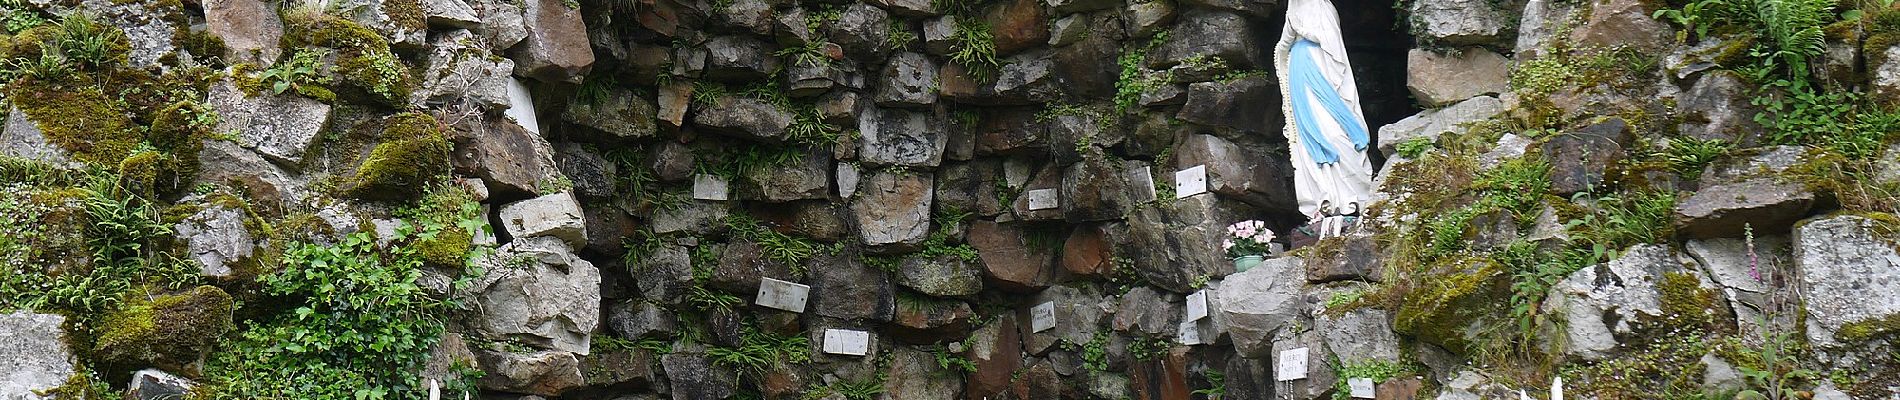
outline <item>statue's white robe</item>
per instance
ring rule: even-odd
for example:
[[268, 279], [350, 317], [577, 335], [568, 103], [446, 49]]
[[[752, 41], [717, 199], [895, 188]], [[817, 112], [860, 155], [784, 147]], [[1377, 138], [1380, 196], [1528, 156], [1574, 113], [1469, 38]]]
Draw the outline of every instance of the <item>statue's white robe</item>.
[[[1333, 86], [1361, 123], [1365, 121], [1341, 33], [1337, 12], [1329, 0], [1292, 0], [1289, 6], [1285, 28], [1275, 50], [1276, 71], [1283, 93], [1282, 115], [1286, 116], [1285, 135], [1289, 142], [1289, 152], [1295, 172], [1295, 187], [1300, 211], [1316, 222], [1323, 213], [1319, 210], [1323, 201], [1334, 209], [1324, 211], [1347, 212], [1353, 208], [1347, 204], [1358, 203], [1363, 210], [1372, 197], [1372, 168], [1366, 153], [1355, 149], [1345, 131], [1312, 94], [1302, 94], [1313, 101], [1313, 116], [1324, 137], [1338, 155], [1339, 162], [1322, 166], [1315, 162], [1302, 146], [1291, 108], [1287, 69], [1290, 49], [1300, 38], [1318, 43], [1314, 57], [1322, 75]], [[1368, 143], [1367, 149], [1376, 148], [1376, 144]], [[1367, 126], [1368, 137], [1374, 132]]]

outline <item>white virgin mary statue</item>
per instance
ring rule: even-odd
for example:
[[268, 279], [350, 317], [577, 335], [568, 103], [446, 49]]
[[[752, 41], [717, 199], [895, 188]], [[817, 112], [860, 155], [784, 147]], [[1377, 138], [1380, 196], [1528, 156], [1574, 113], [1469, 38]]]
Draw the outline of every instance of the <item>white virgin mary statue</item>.
[[1313, 224], [1332, 217], [1356, 214], [1372, 196], [1372, 169], [1366, 153], [1370, 139], [1341, 33], [1338, 15], [1330, 0], [1292, 0], [1289, 5], [1285, 27], [1275, 50], [1275, 60], [1283, 95], [1283, 115], [1287, 115], [1284, 134], [1289, 143], [1299, 209]]

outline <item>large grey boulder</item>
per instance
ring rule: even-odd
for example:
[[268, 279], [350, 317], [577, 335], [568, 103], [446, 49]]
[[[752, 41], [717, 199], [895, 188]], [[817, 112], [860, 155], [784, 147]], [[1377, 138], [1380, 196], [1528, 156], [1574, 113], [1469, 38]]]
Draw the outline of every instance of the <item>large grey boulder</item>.
[[[1283, 158], [1258, 157], [1258, 152], [1249, 151], [1232, 142], [1217, 136], [1202, 134], [1192, 134], [1186, 136], [1175, 150], [1174, 170], [1183, 170], [1202, 165], [1207, 171], [1207, 189], [1218, 195], [1234, 198], [1258, 207], [1291, 211], [1296, 209], [1294, 192], [1289, 178], [1293, 168]], [[1155, 175], [1165, 175], [1171, 171], [1156, 171]]]
[[858, 129], [860, 135], [858, 153], [862, 162], [874, 165], [890, 165], [912, 167], [935, 167], [941, 163], [946, 149], [948, 134], [944, 120], [929, 113], [909, 110], [882, 108], [872, 108], [859, 118]]
[[706, 78], [729, 81], [747, 81], [763, 79], [779, 71], [781, 67], [778, 57], [774, 56], [771, 46], [759, 39], [743, 35], [730, 35], [711, 38], [702, 44], [706, 50]]
[[815, 258], [810, 261], [808, 272], [810, 276], [810, 308], [807, 312], [822, 316], [847, 320], [888, 321], [892, 319], [895, 306], [896, 290], [888, 273], [865, 264], [855, 257], [836, 255]]
[[1422, 0], [1412, 3], [1409, 11], [1412, 16], [1413, 29], [1423, 40], [1453, 45], [1486, 45], [1502, 47], [1514, 40], [1511, 17], [1516, 14], [1505, 8], [1504, 4], [1485, 0]]
[[59, 145], [52, 143], [29, 117], [17, 107], [8, 107], [9, 111], [6, 118], [4, 127], [0, 129], [0, 155], [38, 161], [69, 168], [80, 168], [84, 165], [73, 159], [71, 154]]
[[1723, 140], [1742, 148], [1755, 147], [1764, 129], [1754, 118], [1762, 109], [1752, 104], [1754, 87], [1745, 82], [1738, 74], [1731, 71], [1718, 71], [1705, 74], [1686, 92], [1679, 96], [1677, 110], [1682, 117], [1678, 128], [1684, 136], [1706, 140]]
[[894, 107], [921, 107], [933, 104], [937, 99], [936, 87], [938, 80], [938, 66], [922, 53], [904, 52], [892, 56], [887, 62], [881, 76], [881, 83], [874, 100], [881, 106]]
[[1538, 51], [1551, 43], [1564, 28], [1571, 25], [1571, 17], [1578, 7], [1578, 4], [1562, 0], [1528, 0], [1525, 4], [1523, 13], [1518, 23], [1514, 54], [1525, 60], [1539, 55]]
[[476, 361], [484, 374], [478, 382], [480, 389], [547, 396], [556, 396], [585, 384], [579, 360], [574, 353], [562, 351], [540, 351], [528, 353], [517, 353], [512, 351], [483, 349], [476, 351]]
[[521, 3], [508, 0], [470, 0], [469, 4], [476, 12], [482, 23], [475, 30], [488, 48], [498, 54], [518, 44], [528, 36], [524, 12]]
[[1796, 282], [1775, 283], [1775, 274], [1793, 270], [1788, 236], [1757, 234], [1754, 241], [1754, 253], [1750, 254], [1749, 243], [1743, 238], [1723, 238], [1687, 240], [1682, 248], [1702, 266], [1721, 290], [1735, 316], [1735, 323], [1744, 340], [1756, 343], [1771, 332], [1789, 332], [1797, 329], [1795, 313], [1781, 312], [1773, 322], [1768, 320], [1767, 310], [1796, 310], [1798, 298], [1787, 294], [1794, 291]]
[[711, 359], [703, 354], [685, 353], [672, 353], [661, 357], [661, 364], [671, 386], [672, 400], [722, 399], [732, 396], [736, 389], [735, 375], [729, 371], [718, 369], [712, 364]]
[[426, 23], [432, 28], [445, 29], [475, 29], [484, 23], [473, 7], [463, 0], [422, 0], [421, 4]]
[[1798, 183], [1783, 182], [1772, 176], [1761, 176], [1740, 181], [1705, 187], [1680, 201], [1675, 210], [1679, 234], [1694, 238], [1731, 237], [1742, 235], [1745, 226], [1752, 226], [1757, 233], [1783, 232], [1798, 219], [1803, 218], [1817, 200], [1817, 196], [1806, 187]]
[[447, 104], [460, 100], [466, 100], [486, 110], [506, 109], [509, 105], [508, 86], [513, 78], [514, 61], [503, 58], [493, 57], [472, 32], [458, 29], [440, 35], [431, 42], [431, 48], [425, 61], [427, 72], [421, 75], [421, 84], [414, 94], [417, 100], [425, 104]]
[[1654, 17], [1647, 2], [1639, 0], [1606, 0], [1593, 3], [1583, 23], [1573, 28], [1570, 35], [1571, 43], [1595, 47], [1622, 46], [1645, 52], [1661, 52], [1673, 44], [1675, 30], [1669, 25]]
[[556, 193], [503, 205], [500, 216], [505, 232], [517, 240], [543, 236], [559, 238], [571, 246], [582, 246], [586, 244], [586, 223], [580, 206], [571, 192]]
[[525, 0], [523, 24], [527, 29], [527, 34], [519, 46], [513, 48], [508, 56], [515, 61], [515, 74], [549, 83], [568, 83], [579, 84], [591, 69], [595, 59], [592, 49], [588, 42], [589, 37], [579, 9], [574, 7], [569, 7], [560, 0]]
[[612, 88], [606, 90], [604, 95], [596, 99], [583, 99], [573, 102], [561, 117], [565, 121], [584, 126], [604, 134], [602, 139], [631, 140], [648, 138], [658, 135], [656, 118], [657, 108], [648, 98], [625, 88]]
[[588, 354], [591, 334], [598, 326], [601, 313], [600, 274], [593, 264], [576, 256], [568, 246], [557, 238], [544, 236], [518, 239], [499, 248], [495, 254], [481, 261], [488, 272], [470, 285], [468, 302], [475, 311], [468, 323], [475, 333], [490, 339], [522, 342], [544, 348], [583, 354]]
[[1242, 69], [1265, 67], [1270, 59], [1269, 47], [1256, 42], [1255, 38], [1266, 29], [1261, 21], [1251, 20], [1242, 14], [1223, 10], [1191, 8], [1181, 14], [1166, 43], [1156, 48], [1149, 54], [1145, 64], [1150, 68], [1162, 69], [1173, 65], [1181, 60], [1198, 55], [1223, 59], [1231, 68]]
[[698, 109], [693, 118], [694, 125], [709, 132], [774, 143], [787, 139], [787, 129], [794, 121], [794, 117], [791, 113], [765, 101], [748, 97], [726, 96], [718, 99], [710, 106]]
[[1840, 335], [1849, 324], [1876, 322], [1883, 319], [1890, 320], [1900, 313], [1900, 251], [1896, 251], [1891, 238], [1880, 235], [1881, 222], [1859, 216], [1841, 215], [1808, 221], [1795, 229], [1793, 237], [1795, 265], [1797, 269], [1807, 317], [1806, 334], [1809, 342], [1820, 347], [1829, 348], [1845, 345]]
[[[223, 42], [226, 52], [222, 55], [228, 62], [248, 62], [266, 66], [273, 64], [282, 53], [280, 42], [284, 30], [275, 6], [261, 0], [208, 0], [202, 2], [207, 33], [218, 38]], [[215, 56], [207, 54], [199, 56]]]
[[1270, 76], [1256, 75], [1226, 82], [1220, 81], [1191, 83], [1185, 95], [1185, 103], [1176, 115], [1180, 120], [1197, 124], [1246, 132], [1263, 132], [1280, 129], [1278, 112], [1264, 112], [1256, 107], [1279, 104], [1279, 94]]
[[939, 400], [958, 400], [963, 384], [962, 375], [954, 370], [949, 370], [937, 363], [933, 354], [907, 346], [900, 346], [893, 350], [891, 362], [885, 371], [884, 395], [892, 399]]
[[654, 211], [650, 224], [654, 232], [659, 234], [685, 232], [699, 235], [712, 232], [723, 227], [721, 223], [733, 210], [728, 203], [713, 201], [690, 200], [670, 207], [662, 207]]
[[890, 19], [889, 13], [870, 4], [862, 3], [853, 3], [843, 7], [835, 21], [825, 27], [831, 42], [840, 45], [848, 56], [854, 58], [878, 55], [882, 51], [888, 38]]
[[450, 138], [455, 145], [451, 161], [457, 173], [480, 178], [493, 199], [505, 201], [536, 197], [543, 186], [558, 180], [559, 171], [553, 159], [554, 151], [548, 140], [529, 128], [503, 118], [492, 117], [477, 121], [465, 121], [458, 126], [457, 134]]
[[323, 102], [291, 94], [248, 96], [228, 80], [214, 83], [205, 101], [221, 116], [216, 132], [235, 133], [243, 146], [256, 150], [275, 162], [294, 167], [300, 164], [330, 120], [331, 106]]
[[1168, 337], [1178, 333], [1180, 323], [1184, 317], [1184, 302], [1180, 301], [1181, 296], [1143, 286], [1134, 288], [1120, 296], [1117, 308], [1114, 312], [1111, 327], [1118, 331], [1149, 337]]
[[1054, 328], [1034, 333], [1033, 324], [1021, 324], [1025, 350], [1032, 354], [1045, 354], [1061, 342], [1078, 345], [1090, 342], [1104, 323], [1107, 316], [1114, 312], [1113, 305], [1095, 286], [1053, 286], [1037, 294], [1019, 318], [1032, 319], [1028, 309], [1047, 303], [1054, 303]]
[[[1635, 245], [1622, 252], [1620, 257], [1600, 267], [1588, 267], [1578, 270], [1555, 285], [1544, 305], [1546, 310], [1562, 313], [1566, 319], [1567, 354], [1586, 360], [1601, 360], [1616, 354], [1621, 346], [1616, 337], [1635, 332], [1646, 324], [1662, 323], [1667, 318], [1696, 318], [1726, 313], [1726, 307], [1716, 304], [1719, 309], [1697, 310], [1695, 315], [1669, 315], [1667, 307], [1664, 303], [1665, 290], [1682, 290], [1688, 293], [1713, 292], [1718, 289], [1701, 271], [1665, 246], [1649, 244]], [[1673, 287], [1686, 283], [1692, 283], [1694, 287]]]
[[1227, 276], [1218, 289], [1218, 295], [1221, 300], [1217, 311], [1226, 317], [1227, 327], [1236, 351], [1249, 358], [1267, 357], [1273, 349], [1272, 337], [1280, 330], [1298, 317], [1302, 306], [1301, 291], [1304, 280], [1303, 260], [1296, 257], [1282, 257], [1269, 260], [1247, 271]]
[[288, 171], [255, 152], [228, 141], [210, 140], [204, 142], [205, 146], [198, 154], [199, 164], [218, 168], [202, 168], [193, 184], [242, 182], [250, 192], [251, 199], [275, 199], [287, 201], [300, 201], [308, 192], [305, 188], [308, 184], [306, 178]]
[[127, 398], [142, 400], [162, 400], [181, 399], [188, 395], [196, 385], [190, 380], [155, 369], [145, 369], [133, 373], [132, 379], [127, 388]]
[[930, 228], [933, 193], [932, 175], [928, 173], [886, 170], [874, 173], [864, 178], [862, 185], [851, 205], [851, 210], [860, 234], [861, 243], [868, 246], [904, 249], [913, 248], [923, 242]]
[[183, 242], [192, 259], [197, 261], [202, 275], [215, 278], [231, 277], [234, 273], [233, 265], [246, 258], [251, 257], [256, 246], [255, 240], [245, 224], [246, 216], [243, 210], [212, 202], [204, 202], [207, 206], [176, 224], [173, 229], [176, 238]]
[[1418, 102], [1425, 107], [1438, 107], [1448, 105], [1481, 95], [1492, 95], [1509, 92], [1510, 60], [1480, 46], [1455, 50], [1445, 53], [1423, 49], [1411, 49], [1407, 56], [1407, 87]]
[[65, 317], [53, 314], [38, 314], [22, 311], [0, 315], [0, 399], [40, 400], [53, 398], [38, 393], [63, 386], [76, 373], [74, 353], [67, 347], [65, 333], [61, 326], [65, 321]]
[[[1225, 237], [1224, 227], [1233, 222], [1243, 219], [1244, 207], [1221, 200], [1216, 196], [1199, 195], [1152, 207], [1144, 207], [1130, 216], [1124, 236], [1116, 239], [1121, 245], [1115, 248], [1117, 255], [1133, 261], [1137, 273], [1153, 285], [1177, 293], [1187, 293], [1195, 290], [1194, 281], [1219, 277], [1233, 272], [1233, 262], [1224, 256], [1220, 246]], [[1298, 280], [1303, 280], [1303, 271]]]
[[1478, 96], [1443, 108], [1424, 111], [1378, 129], [1378, 146], [1380, 151], [1388, 157], [1395, 155], [1397, 144], [1419, 138], [1435, 141], [1442, 134], [1464, 132], [1469, 124], [1483, 121], [1494, 117], [1506, 111], [1503, 102], [1494, 97]]
[[897, 283], [905, 287], [927, 295], [944, 297], [967, 296], [979, 293], [983, 288], [982, 268], [974, 262], [970, 262], [951, 256], [944, 256], [935, 258], [917, 257], [908, 258], [900, 267], [896, 279]]
[[692, 262], [688, 247], [672, 243], [663, 243], [647, 256], [628, 266], [641, 297], [649, 301], [665, 304], [678, 304], [692, 286], [696, 285], [693, 274]]
[[607, 307], [607, 323], [617, 337], [630, 340], [637, 340], [650, 337], [665, 337], [678, 330], [677, 316], [654, 302], [637, 300], [622, 300]]
[[781, 203], [802, 200], [824, 199], [829, 195], [832, 179], [832, 173], [834, 169], [833, 156], [827, 151], [816, 150], [805, 152], [804, 156], [791, 164], [772, 169], [761, 168], [748, 173], [740, 183], [739, 193], [746, 198], [753, 198], [773, 203]]

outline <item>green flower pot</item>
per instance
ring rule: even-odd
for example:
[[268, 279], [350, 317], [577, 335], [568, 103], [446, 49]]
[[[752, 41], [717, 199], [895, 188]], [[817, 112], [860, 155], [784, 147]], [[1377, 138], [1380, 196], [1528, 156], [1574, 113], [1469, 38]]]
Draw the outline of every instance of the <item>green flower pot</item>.
[[1250, 255], [1239, 257], [1234, 259], [1234, 262], [1236, 273], [1244, 272], [1264, 262], [1264, 256], [1260, 255]]

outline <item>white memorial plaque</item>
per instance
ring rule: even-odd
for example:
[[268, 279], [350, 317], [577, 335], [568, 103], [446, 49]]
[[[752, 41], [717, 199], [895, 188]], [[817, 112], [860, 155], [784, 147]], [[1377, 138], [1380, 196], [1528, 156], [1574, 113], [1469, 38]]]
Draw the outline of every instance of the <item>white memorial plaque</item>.
[[1031, 311], [1032, 331], [1037, 333], [1051, 329], [1056, 326], [1055, 309], [1055, 302], [1047, 302], [1034, 306]]
[[802, 313], [806, 306], [810, 287], [806, 285], [769, 278], [762, 278], [757, 294], [756, 304], [767, 307], [798, 313]]
[[1348, 382], [1350, 389], [1350, 397], [1355, 398], [1372, 399], [1376, 398], [1376, 391], [1375, 384], [1371, 378], [1349, 378]]
[[1287, 350], [1281, 352], [1279, 357], [1275, 376], [1277, 381], [1289, 381], [1305, 379], [1307, 374], [1308, 348], [1303, 347]]
[[1208, 188], [1208, 177], [1206, 169], [1204, 165], [1199, 165], [1176, 172], [1175, 177], [1176, 199], [1185, 198], [1207, 192]]
[[1197, 321], [1208, 316], [1208, 312], [1207, 295], [1205, 290], [1200, 290], [1186, 297], [1186, 321]]
[[715, 175], [707, 174], [697, 174], [694, 179], [693, 192], [694, 199], [722, 201], [728, 200], [729, 187], [728, 182], [724, 179]]
[[826, 329], [824, 338], [823, 349], [824, 353], [863, 356], [868, 354], [870, 336], [869, 332], [863, 331], [835, 329]]
[[1032, 211], [1052, 209], [1058, 208], [1058, 193], [1056, 189], [1037, 189], [1028, 191], [1024, 195], [1027, 201], [1028, 209]]
[[1200, 330], [1197, 323], [1192, 321], [1180, 323], [1178, 333], [1178, 340], [1181, 344], [1188, 345], [1197, 345], [1202, 344]]

